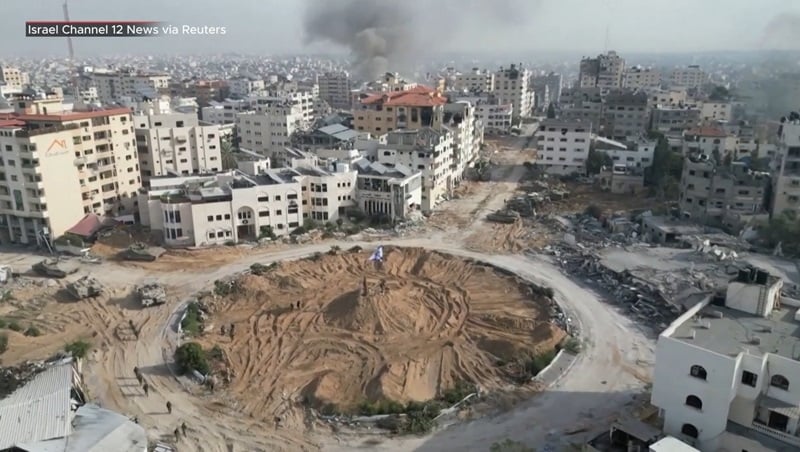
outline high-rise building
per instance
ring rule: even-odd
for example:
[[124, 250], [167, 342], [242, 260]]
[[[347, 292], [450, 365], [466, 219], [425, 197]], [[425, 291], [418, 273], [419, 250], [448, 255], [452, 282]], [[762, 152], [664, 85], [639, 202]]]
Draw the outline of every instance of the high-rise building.
[[18, 95], [14, 99], [15, 113], [0, 115], [0, 146], [2, 150], [0, 176], [0, 241], [18, 243], [42, 243], [43, 238], [53, 239], [60, 236], [89, 213], [113, 216], [135, 214], [136, 193], [141, 184], [132, 117], [129, 108], [96, 109], [92, 111], [63, 111], [61, 96], [54, 95], [32, 96]]
[[167, 175], [180, 175], [203, 174], [222, 170], [220, 134], [219, 125], [214, 124], [200, 125], [196, 114], [172, 112], [164, 113], [151, 110], [139, 111], [133, 116], [139, 161], [144, 186], [148, 186], [150, 178]]
[[308, 124], [308, 120], [304, 119], [309, 115], [304, 109], [301, 101], [278, 97], [270, 97], [255, 99], [252, 111], [237, 113], [237, 126], [240, 146], [271, 158], [273, 153], [291, 144], [291, 136], [297, 130], [304, 129]]
[[28, 74], [24, 72], [20, 71], [20, 69], [12, 66], [2, 65], [0, 68], [0, 85], [5, 85], [12, 90], [22, 90], [23, 87], [29, 83]]
[[786, 211], [794, 211], [800, 214], [800, 121], [788, 121], [781, 124], [779, 132], [779, 145], [778, 149], [779, 169], [773, 183], [772, 204], [771, 212], [773, 216], [779, 215]]
[[145, 97], [152, 99], [168, 92], [170, 79], [169, 74], [136, 71], [132, 69], [119, 70], [94, 69], [83, 71], [79, 80], [80, 87], [84, 90], [95, 86], [99, 100], [103, 104], [115, 104], [127, 99], [140, 100]]
[[651, 68], [646, 68], [639, 66], [634, 66], [625, 70], [623, 80], [623, 84], [624, 88], [637, 89], [656, 88], [660, 87], [662, 74], [658, 70]]
[[533, 76], [532, 83], [536, 98], [536, 107], [541, 110], [546, 109], [550, 103], [559, 104], [561, 96], [563, 79], [562, 74], [551, 72], [548, 75]]
[[530, 71], [514, 64], [507, 68], [501, 67], [495, 74], [495, 95], [500, 104], [512, 103], [513, 109], [513, 113], [515, 120], [519, 120], [519, 118], [531, 115], [534, 102], [534, 93], [532, 88], [529, 84], [530, 78]]
[[351, 101], [352, 84], [348, 72], [328, 72], [318, 77], [319, 93], [320, 99], [328, 103], [333, 109], [343, 109], [348, 110], [352, 108]]
[[604, 93], [611, 89], [622, 88], [625, 69], [625, 60], [612, 50], [607, 53], [599, 55], [595, 58], [585, 58], [581, 60], [580, 64], [579, 87], [585, 88], [590, 87], [599, 87]]
[[699, 87], [706, 83], [708, 79], [708, 75], [697, 65], [691, 65], [684, 68], [674, 68], [670, 74], [669, 82], [671, 86], [675, 86], [691, 88]]
[[453, 89], [457, 91], [465, 91], [471, 93], [487, 93], [495, 90], [495, 74], [485, 70], [481, 70], [476, 67], [470, 72], [456, 75], [455, 77]]

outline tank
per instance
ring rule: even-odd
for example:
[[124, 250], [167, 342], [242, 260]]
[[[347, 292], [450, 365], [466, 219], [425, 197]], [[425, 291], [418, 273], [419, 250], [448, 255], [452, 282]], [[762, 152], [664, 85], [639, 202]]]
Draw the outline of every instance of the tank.
[[165, 289], [162, 285], [155, 283], [140, 285], [136, 290], [137, 295], [142, 306], [146, 307], [158, 305], [166, 303], [167, 299]]
[[32, 270], [37, 274], [43, 276], [61, 279], [77, 271], [77, 268], [73, 268], [62, 266], [58, 260], [43, 260], [33, 265]]
[[66, 286], [66, 290], [75, 298], [78, 300], [99, 296], [102, 292], [103, 288], [100, 282], [94, 278], [88, 275], [86, 275], [71, 283]]
[[500, 223], [511, 224], [516, 222], [520, 220], [520, 215], [518, 212], [511, 210], [504, 210], [498, 211], [488, 214], [486, 218], [488, 221]]
[[123, 253], [123, 258], [127, 260], [144, 261], [152, 262], [158, 259], [166, 250], [160, 247], [151, 247], [144, 243], [138, 242], [129, 246]]

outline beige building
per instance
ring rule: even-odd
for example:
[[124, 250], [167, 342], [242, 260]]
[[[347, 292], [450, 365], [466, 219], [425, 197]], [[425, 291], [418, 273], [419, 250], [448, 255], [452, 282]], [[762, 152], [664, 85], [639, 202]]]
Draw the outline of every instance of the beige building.
[[646, 68], [639, 66], [634, 66], [625, 70], [623, 78], [623, 87], [634, 89], [656, 88], [661, 85], [661, 72], [652, 68]]
[[266, 156], [271, 157], [274, 152], [290, 145], [292, 133], [307, 127], [308, 122], [303, 118], [307, 116], [300, 102], [282, 98], [259, 98], [254, 105], [254, 110], [237, 113], [237, 126], [241, 147], [254, 151]]
[[456, 75], [453, 85], [453, 89], [460, 92], [479, 93], [487, 93], [495, 91], [495, 74], [485, 70], [481, 70], [476, 67], [470, 72]]
[[699, 87], [706, 83], [708, 79], [708, 75], [697, 65], [691, 65], [684, 68], [676, 68], [671, 71], [669, 78], [669, 85], [674, 86], [693, 88]]
[[748, 218], [765, 213], [764, 201], [766, 189], [769, 183], [769, 174], [750, 171], [743, 163], [735, 162], [728, 167], [716, 164], [712, 159], [702, 155], [686, 157], [682, 176], [679, 201], [680, 210], [697, 221], [719, 225], [734, 229], [747, 222]]
[[367, 132], [376, 135], [381, 135], [399, 129], [415, 129], [425, 127], [440, 128], [443, 122], [444, 110], [443, 106], [447, 103], [447, 99], [435, 90], [422, 86], [418, 86], [408, 90], [373, 94], [364, 98], [360, 102], [360, 108], [354, 110], [354, 127], [359, 131]]
[[0, 67], [0, 85], [5, 85], [12, 90], [22, 90], [29, 82], [28, 74], [19, 70], [19, 68], [11, 66], [4, 65]]
[[365, 159], [361, 159], [355, 162], [355, 167], [358, 171], [357, 182], [357, 200], [359, 209], [369, 216], [384, 216], [392, 220], [401, 220], [408, 217], [409, 213], [418, 209], [422, 201], [422, 173], [411, 169], [401, 164], [391, 166], [369, 161]]
[[733, 106], [730, 102], [721, 102], [705, 101], [700, 104], [700, 116], [703, 121], [715, 121], [724, 122], [732, 120]]
[[387, 144], [379, 146], [377, 152], [377, 162], [389, 167], [400, 165], [422, 173], [422, 184], [421, 209], [426, 212], [430, 211], [449, 194], [456, 184], [460, 176], [456, 171], [454, 145], [455, 134], [451, 130], [444, 128], [439, 130], [427, 127], [413, 130], [399, 130], [388, 133]]
[[738, 147], [738, 141], [736, 136], [727, 132], [720, 127], [708, 126], [698, 127], [687, 130], [684, 135], [684, 155], [701, 154], [706, 155], [710, 157], [718, 155], [721, 163], [728, 156], [734, 160], [739, 158], [741, 153]]
[[771, 212], [773, 216], [779, 215], [785, 211], [794, 211], [800, 214], [800, 123], [787, 122], [782, 124], [779, 133], [779, 156], [780, 166], [774, 179]]
[[328, 72], [318, 77], [319, 93], [320, 99], [328, 103], [334, 109], [343, 109], [348, 110], [352, 108], [351, 99], [352, 86], [349, 74], [343, 71], [341, 72]]
[[116, 108], [83, 112], [62, 112], [61, 97], [52, 95], [45, 98], [17, 96], [13, 103], [17, 108], [15, 113], [0, 115], [0, 206], [0, 240], [4, 242], [25, 243], [42, 243], [43, 233], [53, 240], [76, 224], [87, 213], [114, 216], [133, 214], [135, 210], [136, 193], [141, 184], [131, 113], [128, 109]]
[[150, 178], [167, 175], [184, 175], [215, 172], [222, 170], [220, 132], [218, 125], [200, 125], [196, 114], [188, 113], [177, 113], [155, 114], [151, 111], [133, 115], [139, 161], [143, 183], [146, 186]]
[[518, 121], [522, 117], [527, 117], [531, 115], [533, 111], [535, 96], [531, 85], [530, 87], [531, 73], [529, 70], [515, 64], [511, 64], [508, 68], [501, 67], [495, 74], [495, 87], [494, 94], [499, 104], [512, 104], [514, 121]]
[[150, 98], [154, 98], [161, 94], [169, 91], [170, 76], [166, 74], [136, 71], [132, 69], [128, 69], [116, 71], [101, 69], [86, 70], [81, 74], [80, 81], [81, 89], [96, 88], [98, 97], [102, 104], [112, 104], [128, 98], [135, 99], [145, 96]]
[[625, 61], [615, 51], [609, 51], [608, 53], [599, 55], [595, 58], [585, 58], [580, 61], [579, 87], [584, 88], [589, 88], [596, 87], [601, 89], [603, 94], [612, 89], [618, 89], [623, 87], [623, 83], [625, 71]]

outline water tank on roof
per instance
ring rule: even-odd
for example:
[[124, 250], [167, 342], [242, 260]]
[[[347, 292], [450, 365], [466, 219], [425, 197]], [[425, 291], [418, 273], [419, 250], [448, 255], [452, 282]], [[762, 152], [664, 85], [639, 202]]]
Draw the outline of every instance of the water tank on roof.
[[756, 277], [756, 283], [761, 285], [765, 285], [767, 283], [769, 274], [766, 272], [762, 270], [757, 270]]

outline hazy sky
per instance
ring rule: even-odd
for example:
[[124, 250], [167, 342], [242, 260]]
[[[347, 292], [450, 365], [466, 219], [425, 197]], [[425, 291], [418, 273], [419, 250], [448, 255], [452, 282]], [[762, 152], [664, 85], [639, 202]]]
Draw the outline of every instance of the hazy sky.
[[[499, 48], [503, 53], [547, 50], [598, 53], [603, 50], [608, 25], [610, 48], [623, 52], [732, 50], [765, 47], [800, 48], [800, 0], [463, 0], [464, 9], [451, 8], [436, 17], [437, 0], [399, 0], [413, 10], [410, 29], [437, 23], [443, 28], [436, 38], [425, 32], [425, 45], [436, 51], [490, 51]], [[336, 2], [340, 0], [70, 0], [71, 20], [153, 20], [176, 24], [227, 26], [227, 36], [139, 38], [83, 38], [74, 40], [76, 55], [172, 53], [208, 53], [232, 51], [263, 54], [332, 51], [347, 52], [345, 48], [321, 42], [306, 47], [303, 27], [305, 10], [318, 2]], [[0, 0], [3, 12], [0, 16], [0, 56], [45, 55], [66, 55], [66, 44], [64, 38], [25, 38], [23, 23], [27, 20], [61, 20], [63, 0]], [[498, 9], [496, 18], [488, 24], [481, 19], [484, 11]], [[505, 6], [513, 11], [500, 11]]]

